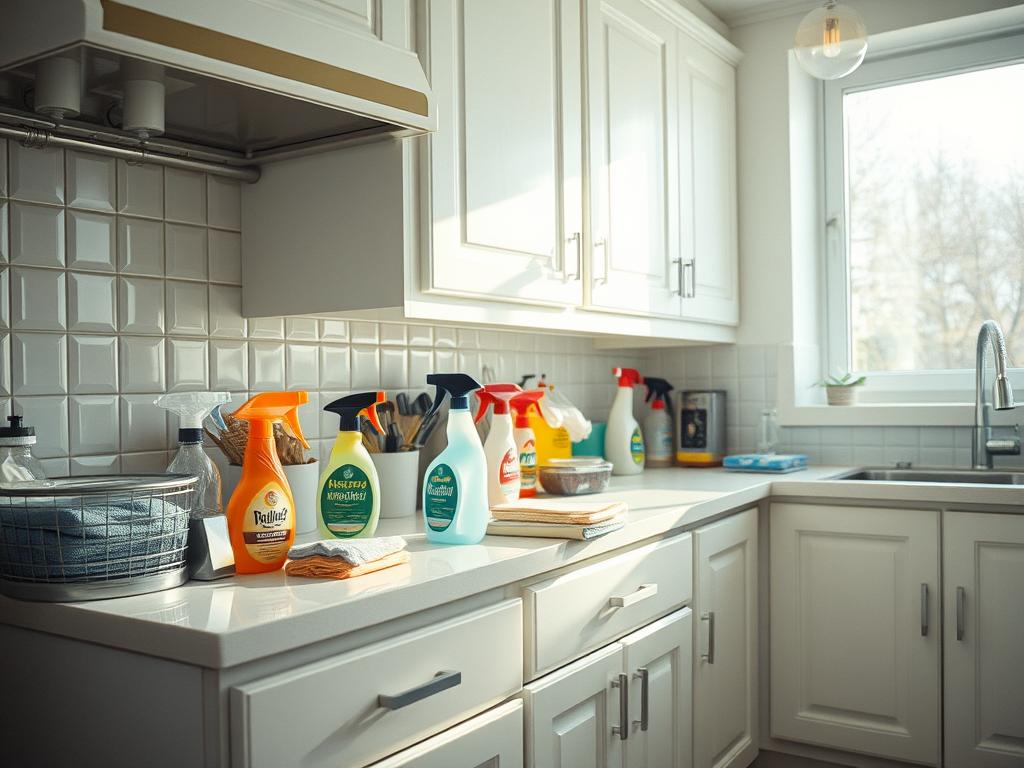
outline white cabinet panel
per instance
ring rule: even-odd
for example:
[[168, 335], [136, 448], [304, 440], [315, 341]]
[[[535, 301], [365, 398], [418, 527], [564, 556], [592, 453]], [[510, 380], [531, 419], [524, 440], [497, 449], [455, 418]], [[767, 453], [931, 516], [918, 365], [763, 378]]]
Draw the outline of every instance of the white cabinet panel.
[[523, 706], [521, 700], [515, 700], [484, 713], [378, 763], [373, 764], [372, 768], [523, 768]]
[[438, 107], [439, 129], [429, 140], [432, 233], [428, 290], [569, 305], [581, 303], [582, 171], [582, 135], [579, 7], [566, 0], [525, 0], [515, 3], [457, 2], [449, 0], [430, 5], [431, 76]]
[[524, 687], [526, 713], [526, 765], [532, 768], [617, 768], [623, 764], [623, 740], [611, 729], [620, 727], [620, 688], [612, 687], [623, 673], [623, 649], [618, 643], [614, 643]]
[[683, 286], [682, 315], [687, 318], [734, 324], [738, 321], [735, 89], [735, 68], [684, 33], [680, 33], [679, 96], [680, 255]]
[[677, 218], [674, 214], [676, 187], [676, 70], [677, 30], [669, 21], [639, 0], [591, 0], [588, 4], [588, 75], [593, 262], [592, 305], [648, 314], [679, 315], [679, 299], [672, 260], [677, 240]]
[[697, 530], [695, 537], [695, 567], [696, 575], [694, 612], [697, 625], [694, 664], [694, 763], [696, 768], [746, 767], [757, 756], [757, 601], [757, 509], [751, 509]]
[[[626, 744], [626, 768], [689, 768], [692, 764], [692, 610], [685, 608], [659, 620], [620, 640], [625, 652], [625, 670], [630, 676], [630, 711], [631, 729]], [[646, 703], [645, 698], [644, 677], [646, 675]]]
[[1014, 515], [946, 512], [944, 522], [945, 765], [949, 768], [1019, 768], [1024, 765], [1024, 613], [1021, 609], [1024, 590], [1024, 517]]
[[937, 512], [907, 509], [848, 508], [812, 505], [774, 504], [771, 513], [771, 719], [773, 736], [898, 759], [937, 765], [939, 755], [939, 521]]

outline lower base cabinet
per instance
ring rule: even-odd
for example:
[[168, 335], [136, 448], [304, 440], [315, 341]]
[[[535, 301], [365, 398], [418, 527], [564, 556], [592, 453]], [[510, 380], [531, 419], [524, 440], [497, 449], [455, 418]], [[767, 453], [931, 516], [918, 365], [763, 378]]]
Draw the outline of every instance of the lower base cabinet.
[[686, 607], [652, 623], [639, 630], [525, 686], [526, 766], [533, 768], [691, 768], [691, 711], [692, 611]]
[[523, 708], [521, 700], [515, 700], [471, 719], [400, 753], [375, 764], [370, 768], [521, 768], [523, 764]]
[[694, 612], [698, 626], [694, 664], [694, 768], [745, 768], [756, 758], [758, 750], [758, 646], [757, 509], [750, 509], [699, 529], [694, 533], [694, 561], [695, 565]]
[[985, 514], [973, 512], [945, 512], [944, 517], [944, 670], [945, 768], [1024, 768], [1024, 583], [1024, 516], [1009, 514]]
[[939, 511], [777, 503], [772, 505], [770, 521], [771, 601], [771, 728], [774, 737], [928, 765], [938, 765], [940, 738], [940, 648]]

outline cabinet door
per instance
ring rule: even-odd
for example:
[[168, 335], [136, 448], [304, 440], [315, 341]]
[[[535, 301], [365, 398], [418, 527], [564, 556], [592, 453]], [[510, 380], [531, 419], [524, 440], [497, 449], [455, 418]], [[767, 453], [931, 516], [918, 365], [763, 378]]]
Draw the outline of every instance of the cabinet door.
[[698, 768], [746, 767], [756, 756], [758, 699], [757, 670], [757, 509], [752, 509], [697, 530], [695, 537], [695, 564], [696, 576], [694, 612], [697, 626], [694, 666], [694, 765]]
[[735, 68], [686, 34], [680, 33], [679, 55], [678, 100], [680, 263], [683, 296], [681, 304], [682, 315], [689, 319], [730, 324], [738, 323], [738, 268], [736, 178]]
[[939, 599], [939, 513], [922, 510], [775, 504], [771, 510], [771, 720], [773, 736], [897, 759], [936, 765], [939, 759], [940, 604]]
[[588, 0], [588, 74], [591, 200], [592, 305], [639, 313], [678, 316], [680, 305], [675, 269], [671, 262], [677, 247], [676, 207], [676, 31], [673, 25], [640, 0]]
[[630, 734], [625, 744], [627, 768], [689, 768], [692, 763], [692, 610], [686, 608], [675, 612], [623, 638], [625, 671], [630, 677]]
[[526, 764], [531, 768], [621, 768], [624, 744], [617, 729], [630, 726], [621, 719], [622, 688], [618, 686], [623, 670], [623, 651], [619, 643], [614, 643], [526, 686], [523, 693], [526, 710]]
[[947, 768], [1019, 768], [1024, 765], [1024, 613], [1021, 609], [1024, 586], [1024, 517], [1012, 515], [946, 512], [944, 529], [945, 761]]
[[498, 768], [523, 768], [523, 709], [521, 700], [515, 700], [473, 718], [378, 763], [373, 764], [372, 768]]
[[424, 291], [578, 306], [582, 300], [581, 264], [582, 204], [581, 22], [579, 4], [568, 0], [521, 0], [513, 3], [437, 1], [430, 4], [430, 76], [437, 107], [439, 129], [427, 140], [432, 228]]

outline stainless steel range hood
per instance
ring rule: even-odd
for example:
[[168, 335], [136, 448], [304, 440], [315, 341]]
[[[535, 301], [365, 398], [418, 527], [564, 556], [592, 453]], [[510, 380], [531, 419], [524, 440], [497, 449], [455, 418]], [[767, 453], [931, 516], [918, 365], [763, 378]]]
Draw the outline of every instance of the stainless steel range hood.
[[429, 89], [420, 59], [406, 42], [413, 40], [413, 2], [400, 0], [390, 3], [342, 0], [5, 0], [0, 5], [0, 107], [3, 125], [65, 137], [147, 147], [150, 152], [174, 151], [198, 158], [181, 147], [203, 147], [211, 157], [250, 164], [340, 141], [428, 132], [437, 126]]

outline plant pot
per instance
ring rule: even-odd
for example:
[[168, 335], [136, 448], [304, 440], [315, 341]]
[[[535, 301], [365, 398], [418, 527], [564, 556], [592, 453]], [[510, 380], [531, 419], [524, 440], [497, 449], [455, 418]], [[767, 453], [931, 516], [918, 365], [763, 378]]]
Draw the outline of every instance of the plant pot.
[[857, 388], [854, 386], [825, 386], [826, 391], [827, 401], [830, 406], [850, 406], [856, 404], [857, 398]]

